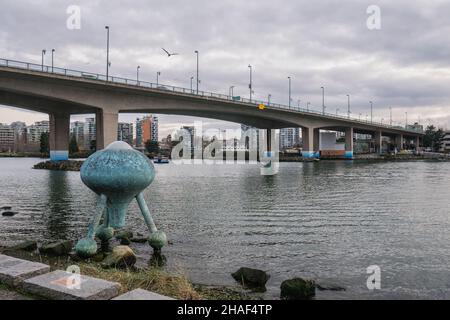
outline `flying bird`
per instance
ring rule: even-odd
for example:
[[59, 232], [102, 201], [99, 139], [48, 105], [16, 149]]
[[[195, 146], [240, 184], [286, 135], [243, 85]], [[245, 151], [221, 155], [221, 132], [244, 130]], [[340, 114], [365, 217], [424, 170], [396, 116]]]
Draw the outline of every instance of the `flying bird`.
[[168, 56], [168, 57], [176, 55], [180, 55], [177, 53], [171, 53], [166, 50], [167, 49], [162, 48], [162, 49]]

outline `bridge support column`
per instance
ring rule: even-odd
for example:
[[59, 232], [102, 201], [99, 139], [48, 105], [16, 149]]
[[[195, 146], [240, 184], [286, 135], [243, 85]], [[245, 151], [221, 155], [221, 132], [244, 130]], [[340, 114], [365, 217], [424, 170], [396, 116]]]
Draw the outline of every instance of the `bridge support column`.
[[49, 136], [50, 158], [53, 161], [61, 161], [68, 160], [69, 156], [69, 144], [70, 122], [70, 114], [49, 114], [50, 125]]
[[375, 152], [379, 154], [382, 154], [382, 132], [380, 131], [376, 131], [374, 135]]
[[349, 159], [353, 159], [353, 142], [354, 136], [353, 127], [352, 127], [345, 129], [345, 158]]
[[101, 150], [108, 146], [111, 142], [117, 141], [118, 119], [118, 112], [106, 112], [101, 110], [96, 112], [96, 150]]
[[395, 137], [395, 143], [397, 151], [401, 151], [403, 148], [404, 139], [403, 138], [403, 134], [400, 134]]
[[418, 135], [415, 139], [415, 144], [416, 152], [417, 152], [421, 151], [420, 144], [420, 138]]
[[319, 129], [310, 128], [302, 127], [302, 135], [303, 145], [302, 154], [303, 158], [319, 158], [320, 156], [320, 150], [319, 152], [320, 147], [319, 142], [320, 144], [320, 133]]

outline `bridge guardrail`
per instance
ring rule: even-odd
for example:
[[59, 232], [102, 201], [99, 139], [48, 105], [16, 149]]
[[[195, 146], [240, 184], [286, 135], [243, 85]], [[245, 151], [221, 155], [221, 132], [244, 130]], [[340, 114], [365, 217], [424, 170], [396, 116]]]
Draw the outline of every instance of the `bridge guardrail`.
[[[234, 99], [237, 98], [229, 95], [197, 90], [163, 84], [155, 83], [133, 79], [129, 79], [121, 77], [109, 76], [107, 80], [105, 75], [50, 66], [0, 58], [0, 66], [5, 66], [11, 68], [23, 69], [33, 71], [67, 76], [81, 78], [91, 80], [121, 84], [159, 90], [171, 91], [176, 93], [180, 93], [197, 96], [214, 98], [236, 103], [245, 103], [258, 105], [263, 103], [266, 107], [276, 109], [289, 110], [341, 120], [348, 120], [367, 125], [373, 125], [390, 129], [400, 129], [398, 126], [392, 126], [377, 121], [361, 120], [353, 117], [307, 109], [270, 102], [244, 98]], [[413, 133], [423, 133], [418, 131], [401, 127], [401, 130]]]

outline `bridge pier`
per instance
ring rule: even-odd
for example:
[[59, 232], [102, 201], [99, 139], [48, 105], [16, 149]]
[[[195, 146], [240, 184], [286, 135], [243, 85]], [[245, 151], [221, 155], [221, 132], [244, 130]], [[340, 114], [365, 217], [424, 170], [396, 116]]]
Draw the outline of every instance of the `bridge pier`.
[[398, 151], [404, 150], [403, 149], [404, 140], [403, 138], [403, 134], [400, 134], [395, 137], [395, 143], [397, 150]]
[[302, 127], [302, 135], [303, 145], [302, 154], [303, 158], [319, 158], [320, 156], [320, 150], [319, 152], [320, 147], [319, 143], [320, 139], [320, 130], [318, 129], [312, 128]]
[[100, 110], [96, 112], [96, 150], [102, 150], [111, 143], [117, 140], [118, 116], [118, 112], [105, 112], [104, 110]]
[[418, 136], [416, 136], [415, 143], [416, 151], [419, 152], [420, 150], [420, 137]]
[[374, 135], [375, 152], [379, 154], [382, 154], [382, 132], [380, 131], [376, 131]]
[[61, 161], [68, 160], [69, 156], [69, 145], [70, 123], [70, 114], [49, 114], [50, 125], [49, 136], [50, 158], [53, 161]]
[[353, 127], [352, 127], [345, 129], [345, 158], [349, 159], [353, 159], [353, 147], [354, 141], [353, 143], [354, 137], [354, 132]]

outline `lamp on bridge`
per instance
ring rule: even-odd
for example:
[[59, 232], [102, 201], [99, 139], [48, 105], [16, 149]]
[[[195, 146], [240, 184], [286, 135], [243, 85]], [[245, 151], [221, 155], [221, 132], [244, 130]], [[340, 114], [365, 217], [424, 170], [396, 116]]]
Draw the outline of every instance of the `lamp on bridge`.
[[[113, 237], [115, 232], [125, 227], [125, 220], [128, 208], [132, 200], [136, 199], [150, 233], [148, 242], [157, 253], [168, 241], [164, 232], [158, 231], [145, 201], [143, 191], [154, 181], [155, 173], [153, 165], [145, 155], [131, 148], [126, 142], [117, 141], [110, 144], [106, 149], [96, 152], [85, 161], [81, 168], [81, 178], [83, 182], [87, 186], [99, 196], [96, 210], [89, 225], [87, 237], [79, 240], [75, 248], [78, 255], [82, 257], [90, 257], [96, 254], [97, 248], [96, 237], [106, 243]], [[103, 218], [102, 225], [98, 225]]]
[[44, 71], [44, 57], [46, 53], [46, 49], [43, 49], [42, 52], [42, 71]]

